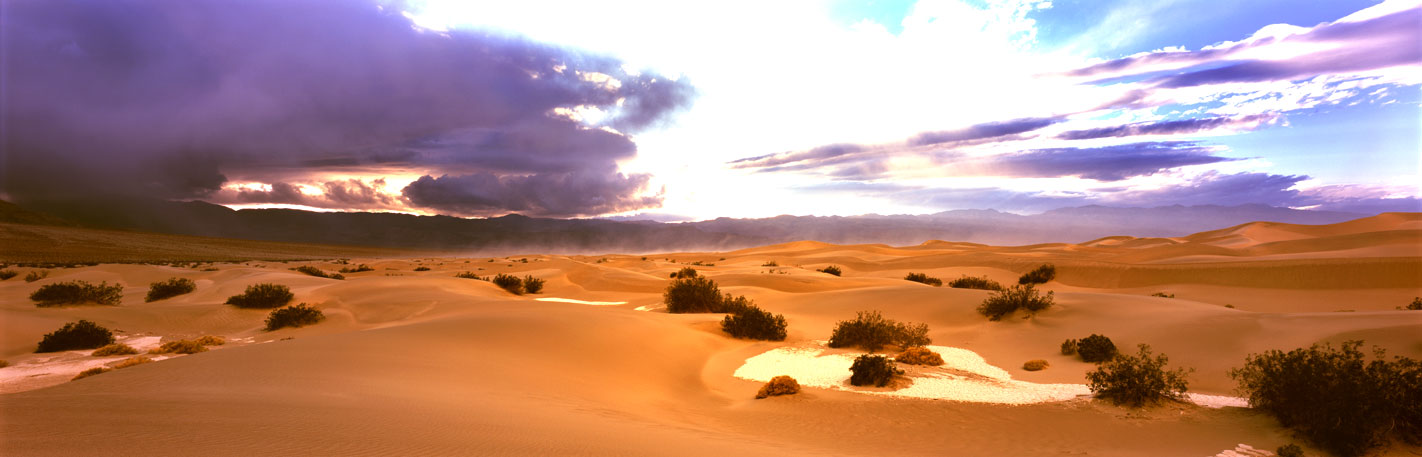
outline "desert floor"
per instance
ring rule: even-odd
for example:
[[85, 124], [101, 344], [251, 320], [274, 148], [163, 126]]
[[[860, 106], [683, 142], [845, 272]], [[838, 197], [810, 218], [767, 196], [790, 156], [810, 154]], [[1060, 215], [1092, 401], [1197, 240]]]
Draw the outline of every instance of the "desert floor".
[[[1358, 339], [1394, 354], [1422, 359], [1422, 312], [1394, 310], [1422, 294], [1422, 214], [1389, 214], [1324, 227], [1257, 223], [1172, 239], [1107, 238], [1086, 243], [999, 247], [937, 241], [902, 247], [797, 242], [728, 252], [579, 256], [523, 255], [493, 258], [451, 253], [428, 257], [357, 251], [347, 266], [330, 260], [216, 262], [182, 266], [111, 263], [49, 270], [49, 277], [28, 283], [22, 278], [35, 267], [11, 266], [20, 276], [0, 282], [0, 357], [11, 364], [0, 370], [0, 455], [776, 455], [1211, 456], [1273, 448], [1296, 440], [1272, 419], [1247, 408], [1171, 404], [1143, 409], [1116, 407], [1085, 397], [1021, 405], [906, 398], [852, 387], [806, 388], [799, 395], [753, 400], [762, 383], [734, 376], [748, 359], [782, 347], [816, 347], [836, 324], [862, 310], [879, 310], [888, 318], [929, 324], [934, 345], [970, 350], [1020, 382], [1081, 385], [1092, 365], [1058, 354], [1061, 341], [1097, 333], [1109, 336], [1125, 351], [1142, 342], [1169, 356], [1172, 366], [1189, 367], [1192, 393], [1234, 396], [1227, 372], [1251, 353]], [[783, 342], [737, 340], [719, 331], [719, 314], [672, 315], [659, 308], [670, 273], [687, 266], [789, 321], [789, 338]], [[229, 344], [69, 382], [79, 370], [123, 359], [91, 357], [87, 351], [33, 354], [41, 336], [79, 318], [95, 321], [139, 346], [205, 335], [225, 336]], [[911, 271], [949, 280], [970, 274], [1012, 284], [1020, 274], [1048, 261], [1056, 265], [1055, 308], [992, 323], [974, 311], [988, 291], [929, 286], [901, 279]], [[288, 285], [298, 301], [319, 306], [329, 319], [311, 327], [263, 332], [264, 310], [243, 310], [222, 303], [249, 285], [266, 282]], [[39, 308], [27, 296], [43, 284], [75, 280], [124, 284], [122, 305]], [[209, 239], [146, 237], [156, 259], [191, 250], [214, 258], [241, 257]], [[461, 272], [531, 275], [548, 281], [541, 294], [515, 296], [485, 281], [453, 277]], [[147, 284], [173, 277], [191, 278], [199, 284], [193, 293], [145, 304]], [[47, 246], [25, 250], [32, 257], [81, 259], [84, 251], [46, 231]], [[358, 263], [375, 268], [338, 281], [288, 270], [306, 264], [329, 272]], [[266, 259], [299, 255], [275, 243], [258, 246]], [[90, 233], [112, 252], [128, 236]], [[26, 228], [9, 225], [0, 243], [39, 243], [16, 238]], [[1029, 359], [1046, 359], [1051, 368], [1033, 373], [1020, 368]], [[815, 271], [830, 264], [844, 269], [840, 278]], [[134, 261], [140, 254], [104, 252], [108, 258]], [[1391, 454], [1419, 455], [1422, 449], [1393, 447]]]

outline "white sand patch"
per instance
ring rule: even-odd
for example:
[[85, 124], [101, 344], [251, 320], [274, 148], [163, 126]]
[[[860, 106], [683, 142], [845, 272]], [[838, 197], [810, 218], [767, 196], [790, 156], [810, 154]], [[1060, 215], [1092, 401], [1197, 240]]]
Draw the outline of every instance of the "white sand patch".
[[1272, 452], [1255, 448], [1246, 444], [1241, 443], [1231, 450], [1225, 450], [1215, 455], [1214, 457], [1260, 457], [1275, 456], [1276, 454]]
[[1248, 408], [1248, 400], [1244, 398], [1228, 396], [1209, 395], [1193, 393], [1187, 393], [1187, 399], [1191, 402], [1201, 406], [1212, 408], [1235, 407], [1244, 408]]
[[552, 302], [557, 302], [579, 304], [598, 306], [609, 306], [626, 304], [628, 302], [622, 301], [613, 302], [607, 301], [588, 301], [564, 298], [545, 297], [543, 298], [536, 298], [535, 301]]
[[[764, 383], [779, 375], [790, 375], [803, 386], [898, 397], [1016, 405], [1064, 401], [1091, 396], [1091, 390], [1084, 384], [1042, 384], [1014, 380], [1007, 371], [990, 364], [973, 351], [945, 346], [927, 346], [944, 358], [945, 364], [939, 367], [923, 367], [910, 370], [911, 386], [893, 391], [864, 390], [849, 384], [850, 367], [858, 353], [825, 354], [824, 341], [809, 347], [781, 347], [750, 358], [733, 373], [735, 377]], [[1246, 406], [1241, 398], [1222, 396], [1188, 394], [1191, 401], [1207, 407]]]
[[141, 355], [148, 357], [156, 361], [171, 357], [145, 354], [148, 350], [159, 346], [161, 336], [129, 336], [116, 338], [116, 341], [134, 347], [141, 354], [97, 357], [90, 356], [92, 349], [58, 352], [48, 356], [38, 357], [16, 363], [0, 370], [0, 394], [33, 390], [66, 382], [82, 371]]
[[651, 311], [664, 308], [664, 304], [659, 303], [654, 305], [645, 305], [634, 308], [634, 310], [639, 311]]

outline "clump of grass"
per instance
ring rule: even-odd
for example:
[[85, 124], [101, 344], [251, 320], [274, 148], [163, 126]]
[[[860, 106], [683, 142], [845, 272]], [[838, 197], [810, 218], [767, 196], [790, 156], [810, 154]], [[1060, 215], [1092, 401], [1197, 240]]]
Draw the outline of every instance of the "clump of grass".
[[92, 352], [90, 356], [103, 356], [126, 355], [137, 354], [139, 351], [128, 345], [120, 343], [112, 343], [99, 348]]
[[917, 282], [938, 287], [942, 285], [941, 279], [927, 276], [925, 273], [915, 273], [911, 272], [903, 279], [910, 281]]
[[68, 323], [59, 329], [44, 336], [34, 352], [40, 353], [84, 349], [96, 349], [115, 342], [112, 331], [88, 320], [81, 320]]
[[1045, 360], [1037, 359], [1027, 361], [1023, 365], [1023, 369], [1027, 371], [1040, 371], [1048, 367], [1049, 363]]
[[782, 341], [787, 337], [786, 321], [783, 315], [775, 315], [747, 302], [724, 318], [721, 325], [723, 331], [736, 338], [775, 341]]
[[154, 362], [154, 360], [145, 356], [137, 356], [125, 359], [113, 365], [112, 368], [117, 369], [121, 369], [130, 367], [141, 364]]
[[1054, 279], [1056, 273], [1055, 266], [1051, 264], [1045, 264], [1019, 277], [1018, 285], [1042, 284], [1046, 283]]
[[24, 279], [27, 282], [34, 282], [46, 278], [50, 273], [46, 270], [33, 270], [28, 273]]
[[524, 292], [524, 288], [523, 281], [516, 276], [507, 274], [500, 273], [493, 277], [492, 282], [496, 285], [515, 295], [522, 295]]
[[1040, 295], [1032, 285], [1016, 285], [996, 292], [983, 301], [976, 310], [991, 321], [998, 321], [1020, 309], [1027, 310], [1029, 317], [1037, 312], [1048, 308], [1054, 304], [1054, 292], [1049, 291], [1046, 295]]
[[1099, 363], [1109, 360], [1117, 355], [1118, 351], [1115, 345], [1109, 338], [1102, 335], [1094, 334], [1080, 340], [1079, 339], [1077, 351], [1083, 361], [1091, 363]]
[[151, 302], [193, 292], [196, 288], [196, 282], [190, 279], [174, 277], [165, 281], [155, 282], [150, 284], [150, 288], [145, 298], [145, 302]]
[[313, 266], [304, 265], [289, 269], [312, 276], [330, 279], [344, 280], [344, 276], [341, 274], [329, 274]]
[[836, 276], [841, 276], [842, 272], [840, 268], [834, 265], [830, 265], [823, 268], [816, 270], [817, 271]]
[[949, 287], [970, 289], [991, 290], [999, 291], [1004, 289], [1001, 284], [985, 277], [972, 277], [964, 275], [959, 278], [948, 282]]
[[193, 340], [177, 340], [163, 343], [162, 345], [149, 351], [150, 354], [167, 354], [171, 353], [182, 354], [193, 354], [208, 351], [207, 347]]
[[679, 270], [670, 274], [670, 278], [674, 279], [691, 278], [698, 276], [698, 272], [694, 268], [688, 267], [684, 267]]
[[123, 288], [121, 284], [108, 285], [105, 281], [97, 285], [81, 280], [75, 280], [44, 285], [30, 295], [30, 299], [37, 302], [37, 306], [44, 307], [78, 304], [94, 303], [101, 305], [117, 306], [121, 302]]
[[194, 342], [204, 346], [220, 346], [225, 344], [225, 339], [219, 336], [205, 335], [194, 340]]
[[1168, 362], [1168, 358], [1165, 354], [1153, 355], [1148, 345], [1140, 343], [1138, 355], [1118, 355], [1098, 366], [1096, 370], [1087, 374], [1088, 386], [1095, 395], [1116, 405], [1125, 405], [1137, 407], [1169, 400], [1178, 401], [1183, 399], [1188, 386], [1185, 377], [1190, 370], [1180, 369], [1166, 371], [1165, 366]]
[[279, 309], [272, 311], [266, 320], [266, 331], [272, 331], [286, 327], [301, 327], [318, 323], [325, 319], [324, 314], [319, 310], [304, 303], [297, 305]]
[[360, 264], [354, 267], [348, 267], [342, 268], [337, 271], [340, 273], [356, 273], [370, 271], [374, 271], [374, 269], [368, 265], [364, 264]]
[[800, 386], [794, 378], [784, 375], [774, 377], [759, 390], [755, 397], [757, 399], [767, 398], [772, 396], [791, 395], [800, 392]]
[[851, 385], [858, 386], [864, 386], [871, 385], [877, 387], [887, 386], [895, 376], [903, 374], [903, 371], [893, 366], [889, 358], [881, 355], [866, 355], [857, 356], [850, 369], [852, 373], [850, 380]]
[[827, 345], [832, 348], [853, 347], [860, 347], [873, 352], [890, 345], [902, 347], [923, 346], [930, 344], [932, 340], [927, 336], [928, 328], [926, 324], [901, 323], [890, 319], [886, 319], [877, 311], [860, 311], [854, 320], [838, 322]]
[[243, 294], [231, 296], [227, 299], [226, 304], [233, 305], [242, 308], [276, 308], [287, 305], [294, 297], [287, 286], [269, 283], [262, 283], [248, 286]]
[[523, 278], [523, 288], [525, 293], [532, 294], [540, 293], [545, 283], [545, 280], [528, 275]]
[[5, 269], [0, 271], [0, 281], [7, 280], [12, 278], [18, 275], [18, 272], [13, 270]]
[[907, 348], [893, 359], [897, 362], [911, 365], [942, 366], [945, 362], [939, 354], [921, 346]]
[[71, 379], [71, 381], [77, 380], [88, 377], [100, 374], [112, 370], [111, 368], [105, 367], [94, 367], [89, 369], [88, 369], [81, 372]]

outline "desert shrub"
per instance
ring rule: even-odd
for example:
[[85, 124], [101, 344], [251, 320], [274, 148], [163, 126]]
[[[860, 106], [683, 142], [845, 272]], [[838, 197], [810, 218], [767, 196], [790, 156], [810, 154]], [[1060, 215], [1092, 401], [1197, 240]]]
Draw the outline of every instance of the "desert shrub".
[[1083, 361], [1091, 363], [1099, 363], [1109, 360], [1118, 354], [1118, 350], [1112, 341], [1107, 337], [1101, 335], [1093, 334], [1078, 341], [1078, 353]]
[[545, 280], [528, 275], [523, 280], [523, 287], [525, 292], [529, 294], [536, 294], [541, 292], [545, 283]]
[[428, 267], [422, 266], [418, 267], [416, 267], [413, 271], [419, 272], [424, 271], [428, 271], [432, 270]]
[[759, 390], [755, 397], [757, 399], [761, 399], [773, 396], [797, 394], [800, 390], [800, 386], [796, 380], [789, 376], [782, 375], [774, 377]]
[[664, 293], [664, 301], [670, 313], [687, 313], [718, 312], [721, 308], [722, 296], [718, 286], [715, 282], [703, 276], [692, 276], [694, 277], [676, 279], [669, 285]]
[[276, 308], [287, 305], [294, 297], [287, 286], [269, 283], [262, 283], [248, 286], [242, 294], [229, 297], [225, 303], [242, 308]]
[[694, 268], [688, 267], [683, 267], [678, 271], [672, 273], [670, 277], [673, 279], [690, 278], [698, 276], [698, 272]]
[[496, 285], [516, 295], [522, 295], [524, 291], [523, 281], [516, 276], [500, 273], [492, 278], [492, 282]]
[[1037, 359], [1027, 361], [1023, 365], [1023, 369], [1027, 371], [1040, 371], [1048, 367], [1049, 363], [1045, 360]]
[[937, 287], [942, 285], [941, 279], [927, 276], [925, 273], [910, 273], [903, 279], [910, 281], [917, 282]]
[[360, 264], [354, 267], [347, 267], [339, 269], [339, 273], [356, 273], [370, 271], [374, 271], [374, 269], [368, 265], [364, 264]]
[[1018, 284], [1022, 285], [1037, 284], [1043, 284], [1055, 279], [1055, 267], [1051, 264], [1045, 264], [1025, 274], [1019, 278]]
[[894, 376], [903, 374], [903, 371], [895, 368], [889, 358], [881, 355], [866, 355], [857, 356], [850, 368], [852, 374], [849, 382], [855, 386], [862, 386], [871, 385], [877, 387], [887, 386], [892, 380]]
[[30, 295], [30, 299], [37, 302], [37, 306], [45, 307], [75, 304], [92, 303], [115, 306], [121, 302], [123, 288], [121, 284], [108, 285], [105, 281], [98, 285], [80, 280], [75, 280], [44, 285]]
[[7, 280], [14, 277], [19, 273], [13, 270], [5, 269], [0, 271], [0, 280]]
[[984, 277], [972, 277], [964, 275], [959, 278], [948, 282], [949, 287], [956, 288], [976, 289], [987, 290], [1003, 290], [1002, 284]]
[[174, 277], [165, 281], [155, 282], [150, 284], [150, 288], [145, 298], [145, 302], [151, 302], [193, 292], [197, 286], [194, 280]]
[[836, 276], [841, 276], [842, 272], [840, 268], [834, 265], [830, 265], [818, 270], [817, 271]]
[[303, 273], [312, 276], [330, 279], [344, 280], [344, 276], [338, 273], [336, 274], [329, 274], [313, 266], [303, 265], [291, 269], [291, 270]]
[[4, 360], [0, 360], [0, 368], [4, 368], [9, 366], [10, 365], [8, 361]]
[[171, 353], [182, 354], [191, 354], [208, 351], [207, 347], [193, 340], [176, 340], [163, 343], [162, 345], [149, 351], [150, 354], [167, 354]]
[[1067, 356], [1076, 355], [1078, 351], [1078, 341], [1074, 339], [1067, 339], [1061, 344], [1060, 349], [1061, 354]]
[[833, 332], [828, 344], [831, 348], [852, 347], [858, 346], [873, 352], [889, 345], [904, 347], [923, 346], [932, 343], [927, 335], [928, 329], [926, 324], [901, 323], [893, 320], [883, 318], [879, 311], [860, 311], [855, 320], [839, 322]]
[[71, 381], [80, 379], [103, 373], [111, 370], [110, 368], [104, 367], [95, 367], [88, 369], [81, 372], [71, 379]]
[[102, 356], [125, 355], [137, 354], [139, 351], [128, 345], [120, 343], [113, 343], [101, 347], [92, 352], [90, 356]]
[[746, 304], [724, 318], [721, 325], [722, 330], [736, 338], [759, 340], [782, 341], [787, 337], [787, 325], [784, 316], [772, 314], [752, 304]]
[[1154, 297], [1169, 298], [1175, 298], [1175, 294], [1168, 294], [1164, 292], [1157, 292], [1150, 295]]
[[1348, 341], [1337, 347], [1316, 344], [1307, 349], [1299, 348], [1286, 353], [1278, 350], [1248, 356], [1244, 367], [1231, 370], [1229, 375], [1237, 381], [1239, 391], [1247, 396], [1250, 406], [1272, 415], [1284, 426], [1295, 430], [1317, 447], [1341, 456], [1359, 456], [1386, 445], [1392, 437], [1411, 444], [1422, 444], [1422, 366], [1422, 362], [1401, 356], [1387, 361], [1385, 351], [1375, 348], [1373, 360], [1368, 360], [1360, 349], [1362, 341]]
[[1280, 446], [1276, 450], [1277, 457], [1302, 457], [1304, 456], [1302, 448], [1295, 444], [1292, 443]]
[[777, 267], [779, 266], [777, 262], [773, 260], [765, 262], [760, 266], [765, 267]]
[[27, 282], [34, 282], [47, 277], [49, 273], [47, 270], [33, 270], [28, 273], [24, 279]]
[[1186, 375], [1188, 371], [1184, 369], [1165, 370], [1168, 358], [1165, 354], [1153, 355], [1148, 345], [1140, 343], [1138, 355], [1121, 354], [1098, 366], [1096, 370], [1087, 373], [1088, 386], [1095, 395], [1116, 405], [1126, 405], [1138, 407], [1166, 400], [1183, 400], [1187, 388]]
[[225, 344], [225, 339], [218, 336], [207, 335], [198, 338], [193, 341], [204, 346], [219, 346]]
[[325, 319], [324, 314], [319, 310], [304, 303], [275, 310], [271, 312], [266, 320], [266, 331], [272, 331], [286, 327], [299, 327], [316, 324]]
[[922, 346], [914, 346], [906, 349], [893, 358], [897, 362], [912, 365], [941, 366], [945, 363], [941, 355]]
[[1040, 295], [1032, 285], [1016, 285], [996, 292], [983, 301], [977, 309], [979, 313], [987, 317], [992, 321], [1000, 320], [1004, 317], [1010, 315], [1020, 309], [1026, 310], [1029, 316], [1041, 310], [1048, 308], [1054, 304], [1054, 292], [1049, 291], [1046, 295]]
[[39, 344], [35, 352], [39, 353], [81, 349], [95, 349], [115, 342], [111, 331], [90, 321], [81, 320], [76, 322], [67, 323], [59, 329], [44, 336]]
[[480, 280], [488, 280], [487, 278], [483, 278], [472, 272], [467, 271], [458, 273], [454, 276], [457, 278], [469, 279]]
[[154, 362], [154, 360], [145, 356], [137, 356], [135, 357], [127, 358], [113, 365], [112, 368], [117, 369], [122, 369], [141, 364]]
[[1414, 310], [1422, 310], [1422, 297], [1415, 297], [1411, 303], [1405, 307], [1400, 307], [1397, 309]]

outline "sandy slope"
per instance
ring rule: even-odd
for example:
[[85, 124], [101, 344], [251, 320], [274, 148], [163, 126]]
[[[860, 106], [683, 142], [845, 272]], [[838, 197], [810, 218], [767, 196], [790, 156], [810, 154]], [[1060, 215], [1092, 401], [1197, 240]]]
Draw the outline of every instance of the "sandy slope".
[[[899, 247], [798, 242], [724, 253], [488, 258], [356, 258], [374, 268], [340, 281], [303, 275], [286, 269], [304, 263], [332, 272], [343, 266], [328, 262], [215, 264], [216, 271], [151, 265], [105, 265], [53, 270], [34, 284], [15, 278], [0, 283], [0, 357], [31, 374], [50, 369], [54, 375], [17, 382], [1, 367], [0, 455], [114, 454], [119, 455], [886, 455], [1214, 455], [1243, 444], [1270, 450], [1291, 440], [1271, 419], [1245, 409], [1174, 405], [1135, 411], [1083, 400], [1013, 406], [870, 396], [842, 390], [811, 388], [796, 396], [752, 401], [759, 384], [732, 375], [748, 359], [780, 347], [810, 344], [827, 338], [835, 322], [874, 308], [895, 319], [929, 323], [934, 344], [970, 350], [1022, 382], [1079, 384], [1091, 366], [1056, 353], [1061, 340], [1106, 333], [1122, 348], [1145, 342], [1180, 366], [1193, 367], [1192, 392], [1227, 395], [1234, 386], [1225, 373], [1253, 352], [1360, 338], [1398, 354], [1422, 359], [1422, 312], [1393, 310], [1422, 294], [1422, 214], [1389, 214], [1331, 226], [1253, 224], [1173, 239], [1108, 238], [1087, 243], [1002, 247], [945, 242]], [[65, 382], [75, 368], [30, 352], [43, 334], [80, 317], [120, 330], [125, 337], [183, 338], [215, 333], [235, 342], [212, 350]], [[746, 295], [791, 323], [786, 343], [733, 340], [718, 330], [719, 315], [674, 315], [636, 310], [657, 307], [670, 273], [691, 263], [730, 293]], [[925, 286], [900, 279], [908, 272], [925, 272], [948, 280], [966, 274], [1007, 282], [1044, 261], [1058, 265], [1057, 306], [1033, 318], [988, 322], [973, 310], [988, 292]], [[289, 285], [300, 301], [320, 306], [330, 319], [314, 327], [262, 332], [263, 312], [222, 306], [224, 298], [260, 281]], [[121, 307], [35, 308], [26, 296], [41, 285], [73, 279], [119, 282], [127, 286]], [[543, 295], [517, 297], [483, 281], [453, 278], [460, 271], [530, 275], [548, 280]], [[197, 280], [196, 293], [143, 304], [146, 284], [175, 276]], [[1041, 357], [1052, 364], [1045, 372], [1023, 372], [1021, 362]], [[626, 304], [598, 305], [533, 300], [539, 297]], [[845, 270], [841, 278], [813, 271], [831, 263]], [[82, 362], [90, 357], [75, 352], [61, 357]], [[1151, 292], [1172, 292], [1177, 298], [1150, 297]]]

